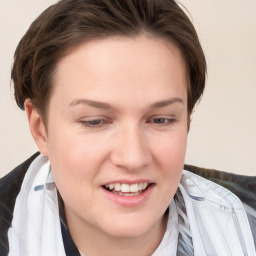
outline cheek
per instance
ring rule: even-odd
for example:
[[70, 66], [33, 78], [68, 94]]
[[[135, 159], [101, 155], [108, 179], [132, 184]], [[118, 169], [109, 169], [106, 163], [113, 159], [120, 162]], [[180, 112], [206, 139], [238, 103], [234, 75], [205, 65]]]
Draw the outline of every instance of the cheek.
[[168, 136], [157, 143], [155, 141], [156, 146], [154, 152], [154, 158], [156, 165], [157, 163], [156, 169], [158, 172], [158, 185], [156, 189], [161, 196], [156, 200], [158, 200], [155, 204], [159, 203], [161, 210], [160, 212], [164, 212], [170, 203], [177, 190], [179, 184], [181, 179], [182, 173], [184, 166], [184, 162], [186, 149], [187, 139], [187, 132], [180, 132], [174, 133], [174, 132]]
[[106, 154], [106, 150], [102, 144], [102, 139], [100, 144], [98, 139], [94, 136], [90, 136], [73, 132], [72, 133], [65, 131], [65, 127], [59, 131], [52, 129], [49, 138], [48, 145], [49, 157], [55, 177], [59, 179], [58, 175], [64, 181], [65, 176], [67, 180], [70, 176], [69, 183], [81, 182], [85, 182], [91, 177], [96, 176], [100, 165], [104, 159]]
[[184, 163], [186, 150], [187, 140], [187, 135], [186, 131], [182, 132], [179, 132], [175, 134], [170, 135], [165, 140], [161, 141], [157, 144], [158, 146], [154, 152], [154, 158], [158, 165], [161, 172], [161, 177], [163, 186], [163, 190], [167, 193], [166, 194], [171, 196], [167, 201], [173, 196], [177, 188], [181, 178], [182, 172], [184, 168]]
[[181, 131], [169, 135], [161, 139], [161, 141], [157, 140], [153, 141], [153, 145], [157, 145], [154, 150], [154, 155], [156, 159], [158, 159], [159, 164], [162, 166], [164, 170], [173, 169], [177, 169], [177, 167], [181, 167], [183, 168], [186, 150], [187, 142], [187, 135], [186, 131]]
[[49, 147], [50, 151], [49, 158], [57, 187], [63, 199], [70, 208], [74, 209], [79, 205], [81, 200], [89, 203], [92, 196], [92, 191], [91, 189], [95, 181], [95, 178], [99, 170], [99, 155], [95, 153], [95, 144], [91, 144], [91, 141], [86, 140], [81, 136], [70, 135], [62, 131], [52, 136], [53, 140], [49, 141]]

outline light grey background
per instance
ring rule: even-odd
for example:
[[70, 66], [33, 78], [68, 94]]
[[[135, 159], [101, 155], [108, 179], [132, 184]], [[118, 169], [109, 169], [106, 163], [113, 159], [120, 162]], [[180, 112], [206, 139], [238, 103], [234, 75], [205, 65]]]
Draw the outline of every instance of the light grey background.
[[[203, 99], [193, 115], [193, 119], [189, 136], [188, 147], [186, 162], [203, 167], [212, 168], [249, 175], [256, 175], [255, 161], [256, 155], [256, 30], [256, 0], [214, 0], [182, 0], [180, 1], [190, 12], [190, 16], [198, 32], [208, 63], [208, 77], [206, 89]], [[15, 104], [12, 89], [10, 89], [10, 73], [13, 54], [20, 39], [27, 29], [30, 23], [47, 7], [57, 1], [49, 0], [0, 0], [0, 122], [1, 127], [0, 138], [0, 157], [1, 163], [0, 176], [5, 174], [32, 154], [37, 150], [30, 134], [25, 114]]]

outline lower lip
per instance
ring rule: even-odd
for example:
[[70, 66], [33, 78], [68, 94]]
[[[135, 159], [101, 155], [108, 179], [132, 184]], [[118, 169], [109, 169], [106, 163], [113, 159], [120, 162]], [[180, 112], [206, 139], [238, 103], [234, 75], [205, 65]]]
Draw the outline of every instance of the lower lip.
[[106, 190], [107, 189], [101, 188], [101, 189], [106, 197], [110, 200], [120, 205], [120, 206], [131, 207], [135, 207], [141, 205], [146, 202], [148, 198], [149, 198], [154, 187], [154, 184], [151, 184], [145, 191], [138, 195], [134, 196], [125, 196], [116, 194]]

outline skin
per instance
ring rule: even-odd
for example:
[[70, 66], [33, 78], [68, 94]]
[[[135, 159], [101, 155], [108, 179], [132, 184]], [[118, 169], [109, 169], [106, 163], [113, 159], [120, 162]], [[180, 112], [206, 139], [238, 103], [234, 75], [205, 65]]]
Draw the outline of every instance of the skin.
[[[159, 244], [164, 234], [167, 220], [164, 214], [174, 195], [179, 184], [183, 168], [187, 141], [187, 83], [185, 65], [179, 49], [171, 42], [166, 40], [142, 35], [135, 38], [113, 37], [84, 43], [59, 61], [54, 80], [54, 89], [50, 100], [47, 121], [47, 132], [41, 119], [28, 98], [25, 102], [25, 106], [32, 134], [41, 153], [49, 158], [56, 184], [63, 199], [67, 221], [74, 243], [87, 255], [103, 255], [106, 251], [111, 255], [132, 255], [151, 255]], [[131, 181], [146, 179], [151, 181], [154, 185], [148, 199], [135, 206], [122, 206], [108, 199], [102, 191], [102, 185], [119, 179]]]

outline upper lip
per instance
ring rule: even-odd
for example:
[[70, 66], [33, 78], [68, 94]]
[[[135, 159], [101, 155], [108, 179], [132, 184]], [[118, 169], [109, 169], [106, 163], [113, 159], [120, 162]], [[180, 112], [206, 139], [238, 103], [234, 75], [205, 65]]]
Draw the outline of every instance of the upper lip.
[[147, 183], [152, 184], [153, 182], [151, 180], [147, 179], [132, 180], [128, 180], [124, 179], [125, 180], [114, 180], [107, 182], [103, 184], [102, 185], [102, 186], [106, 186], [110, 184], [115, 184], [117, 183], [124, 184], [133, 185], [131, 184]]

